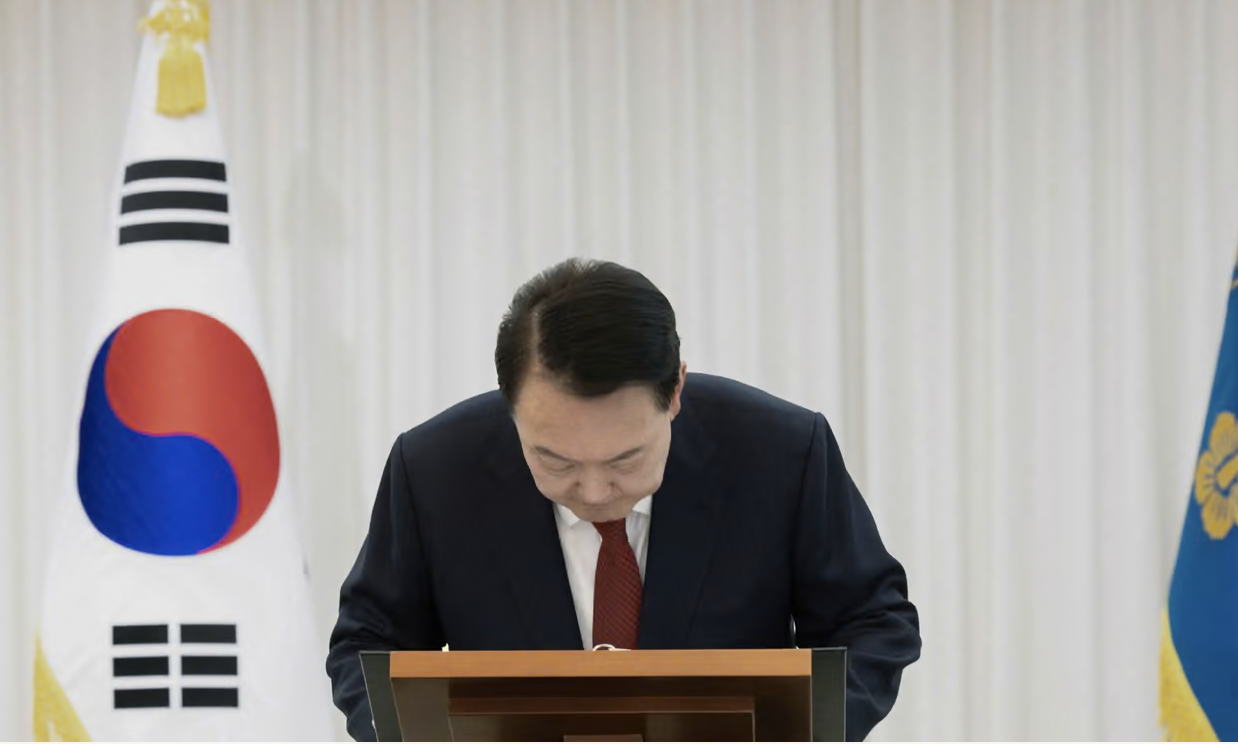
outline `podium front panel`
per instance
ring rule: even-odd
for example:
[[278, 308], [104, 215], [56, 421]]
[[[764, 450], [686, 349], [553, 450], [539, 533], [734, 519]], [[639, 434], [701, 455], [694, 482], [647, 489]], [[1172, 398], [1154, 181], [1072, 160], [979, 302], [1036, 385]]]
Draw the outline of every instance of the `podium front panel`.
[[390, 686], [403, 740], [472, 741], [639, 739], [669, 741], [797, 741], [842, 740], [846, 670], [845, 653], [840, 650], [754, 649], [749, 650], [480, 652], [395, 652], [390, 659]]

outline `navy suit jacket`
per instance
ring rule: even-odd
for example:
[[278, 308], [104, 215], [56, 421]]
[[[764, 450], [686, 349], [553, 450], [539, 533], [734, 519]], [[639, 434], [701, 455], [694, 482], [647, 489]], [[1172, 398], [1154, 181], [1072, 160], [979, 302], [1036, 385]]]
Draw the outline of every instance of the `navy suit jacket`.
[[[919, 658], [918, 614], [908, 598], [905, 570], [884, 548], [870, 512], [846, 470], [837, 442], [823, 416], [725, 378], [694, 373], [687, 375], [662, 484], [653, 500], [638, 646], [647, 649], [809, 647], [848, 647], [847, 739], [862, 740], [894, 704], [903, 668]], [[362, 649], [435, 650], [448, 643], [453, 650], [582, 649], [582, 643], [551, 502], [539, 493], [524, 460], [514, 424], [500, 393], [492, 392], [466, 401], [398, 437], [385, 466], [365, 542], [343, 586], [327, 662], [335, 703], [347, 716], [349, 733], [358, 740], [375, 739], [358, 654]]]

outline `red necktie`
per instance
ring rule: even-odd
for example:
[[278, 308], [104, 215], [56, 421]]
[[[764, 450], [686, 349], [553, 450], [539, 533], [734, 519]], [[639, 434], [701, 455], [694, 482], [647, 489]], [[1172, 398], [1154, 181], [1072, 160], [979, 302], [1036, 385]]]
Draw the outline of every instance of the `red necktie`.
[[636, 557], [629, 543], [625, 519], [608, 522], [592, 523], [602, 537], [595, 577], [593, 627], [593, 645], [607, 644], [626, 649], [636, 649], [642, 594], [642, 582]]

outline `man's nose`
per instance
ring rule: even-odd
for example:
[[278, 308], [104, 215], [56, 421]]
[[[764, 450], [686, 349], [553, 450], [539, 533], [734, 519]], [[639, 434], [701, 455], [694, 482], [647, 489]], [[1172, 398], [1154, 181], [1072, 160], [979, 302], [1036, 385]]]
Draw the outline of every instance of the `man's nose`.
[[579, 483], [579, 491], [581, 500], [585, 503], [591, 505], [598, 505], [608, 502], [611, 488], [609, 483], [605, 478], [598, 475], [585, 474]]

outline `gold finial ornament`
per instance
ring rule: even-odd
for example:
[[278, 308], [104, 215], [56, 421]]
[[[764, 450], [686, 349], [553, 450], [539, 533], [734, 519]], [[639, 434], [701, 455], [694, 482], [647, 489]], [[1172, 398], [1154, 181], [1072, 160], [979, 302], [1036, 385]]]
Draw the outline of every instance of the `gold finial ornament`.
[[156, 34], [162, 41], [163, 49], [159, 67], [156, 110], [165, 116], [181, 117], [206, 109], [206, 84], [203, 58], [196, 47], [199, 42], [206, 43], [210, 33], [210, 8], [208, 0], [165, 0], [158, 10], [140, 22], [139, 28]]

